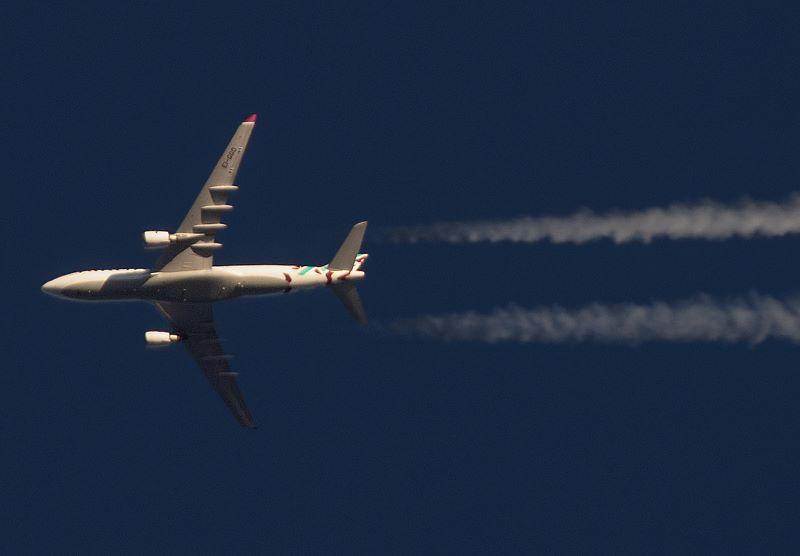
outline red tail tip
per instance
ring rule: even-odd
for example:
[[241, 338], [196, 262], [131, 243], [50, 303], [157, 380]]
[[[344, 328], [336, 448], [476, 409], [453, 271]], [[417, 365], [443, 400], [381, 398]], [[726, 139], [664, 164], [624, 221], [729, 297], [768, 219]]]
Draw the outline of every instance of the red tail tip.
[[257, 114], [252, 114], [243, 121], [246, 122], [250, 122], [255, 123], [257, 118]]

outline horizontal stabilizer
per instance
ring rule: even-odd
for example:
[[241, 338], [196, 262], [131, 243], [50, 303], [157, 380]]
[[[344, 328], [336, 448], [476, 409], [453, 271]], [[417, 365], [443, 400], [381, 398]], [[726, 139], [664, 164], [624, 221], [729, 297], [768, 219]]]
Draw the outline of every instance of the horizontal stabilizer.
[[367, 319], [366, 314], [355, 284], [351, 282], [334, 283], [330, 286], [334, 293], [339, 299], [347, 310], [359, 324], [367, 324]]
[[351, 270], [361, 246], [367, 226], [367, 222], [366, 221], [355, 224], [328, 266], [329, 270]]

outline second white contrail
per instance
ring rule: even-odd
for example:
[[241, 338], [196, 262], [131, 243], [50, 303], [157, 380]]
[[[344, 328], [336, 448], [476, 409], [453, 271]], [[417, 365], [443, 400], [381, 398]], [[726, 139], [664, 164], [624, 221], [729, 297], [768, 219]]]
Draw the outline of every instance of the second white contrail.
[[741, 342], [757, 344], [769, 338], [780, 339], [800, 343], [800, 295], [781, 299], [753, 293], [748, 296], [728, 299], [717, 299], [704, 295], [673, 302], [601, 304], [596, 303], [576, 308], [553, 306], [524, 309], [513, 305], [486, 313], [467, 312], [438, 315], [427, 315], [395, 321], [391, 327], [395, 332], [452, 341], [546, 343], [585, 342], [637, 344], [656, 341], [675, 342]]
[[600, 214], [585, 209], [569, 215], [555, 216], [521, 217], [509, 220], [436, 223], [428, 225], [398, 227], [390, 230], [388, 236], [391, 241], [402, 243], [433, 241], [456, 243], [497, 242], [505, 241], [530, 243], [548, 240], [554, 243], [582, 243], [607, 238], [617, 243], [637, 241], [649, 242], [656, 238], [721, 240], [734, 237], [772, 237], [800, 233], [800, 195], [795, 194], [782, 203], [756, 201], [745, 199], [733, 204], [725, 204], [709, 200], [705, 200], [692, 204], [675, 204], [632, 211], [616, 211]]

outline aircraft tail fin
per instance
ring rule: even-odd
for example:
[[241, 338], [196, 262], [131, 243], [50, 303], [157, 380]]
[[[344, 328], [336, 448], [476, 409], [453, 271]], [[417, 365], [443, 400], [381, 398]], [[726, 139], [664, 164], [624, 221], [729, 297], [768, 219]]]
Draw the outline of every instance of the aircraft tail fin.
[[328, 266], [329, 270], [352, 270], [357, 256], [363, 240], [367, 225], [366, 221], [355, 224]]
[[[334, 271], [358, 271], [366, 259], [368, 255], [359, 253], [368, 222], [364, 221], [354, 225], [332, 260], [328, 265], [328, 269]], [[365, 311], [354, 282], [341, 281], [331, 284], [331, 289], [354, 319], [361, 324], [366, 324], [367, 320]]]
[[352, 282], [335, 283], [330, 286], [333, 292], [339, 299], [347, 310], [359, 324], [367, 324], [367, 319], [366, 314], [355, 284]]

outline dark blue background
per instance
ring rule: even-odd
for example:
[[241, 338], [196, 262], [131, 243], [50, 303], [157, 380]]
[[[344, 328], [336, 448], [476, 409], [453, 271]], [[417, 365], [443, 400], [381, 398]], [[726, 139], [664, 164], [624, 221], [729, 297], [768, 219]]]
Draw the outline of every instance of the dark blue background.
[[[143, 349], [142, 331], [165, 327], [148, 304], [70, 304], [41, 294], [41, 282], [80, 268], [148, 267], [154, 257], [140, 248], [141, 230], [175, 228], [239, 121], [254, 110], [260, 118], [242, 170], [236, 209], [217, 263], [327, 262], [353, 221], [369, 218], [373, 231], [394, 224], [571, 212], [579, 207], [629, 209], [703, 198], [781, 200], [798, 187], [800, 142], [797, 14], [788, 5], [617, 6], [552, 3], [509, 5], [266, 4], [169, 7], [154, 3], [64, 6], [26, 5], [7, 12], [4, 82], [6, 334], [2, 378], [2, 545], [13, 551], [335, 552], [720, 551], [797, 548], [799, 350], [793, 345], [648, 344], [644, 346], [439, 344], [356, 327], [327, 292], [221, 304], [216, 313], [259, 430], [240, 430], [181, 348], [152, 353]], [[800, 238], [720, 242], [660, 241], [650, 245], [394, 245], [372, 242], [362, 296], [372, 318], [382, 322], [426, 312], [485, 310], [512, 302], [525, 306], [682, 298], [701, 291], [717, 295], [793, 292], [800, 277]]]

